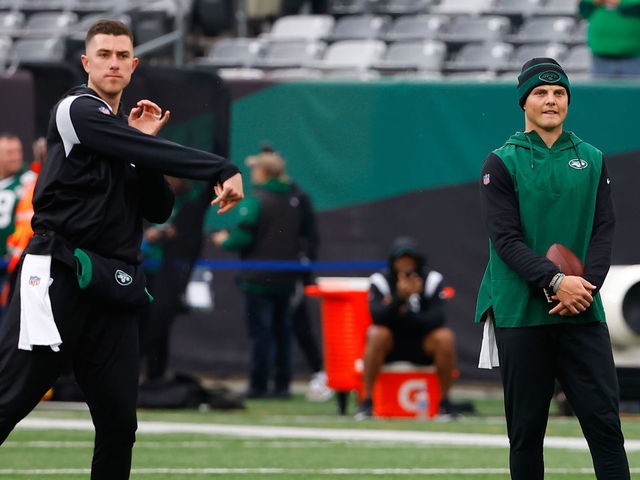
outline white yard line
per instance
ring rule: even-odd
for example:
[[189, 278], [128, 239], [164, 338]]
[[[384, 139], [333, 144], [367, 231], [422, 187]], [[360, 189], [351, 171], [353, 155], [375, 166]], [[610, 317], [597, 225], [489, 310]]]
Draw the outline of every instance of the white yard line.
[[[230, 436], [241, 438], [292, 439], [326, 440], [335, 441], [365, 441], [402, 442], [425, 445], [444, 445], [507, 448], [509, 443], [506, 435], [387, 430], [322, 428], [272, 426], [238, 425], [140, 421], [137, 432], [145, 434], [189, 433]], [[91, 420], [73, 419], [57, 419], [30, 417], [19, 423], [17, 428], [44, 430], [94, 430]], [[545, 447], [558, 449], [581, 450], [588, 450], [586, 442], [582, 437], [558, 437], [548, 436], [545, 440]], [[640, 451], [640, 440], [627, 440], [625, 444], [627, 451]]]
[[[373, 468], [369, 469], [359, 468], [298, 469], [280, 468], [143, 468], [130, 470], [132, 475], [151, 475], [164, 474], [187, 475], [217, 475], [242, 474], [253, 475], [257, 474], [320, 475], [436, 475], [485, 475], [489, 474], [502, 475], [509, 475], [509, 470], [505, 468]], [[0, 469], [0, 475], [56, 475], [89, 474], [91, 469]], [[593, 468], [550, 468], [545, 470], [548, 474], [578, 474], [593, 475]], [[631, 469], [631, 473], [639, 473], [640, 469]]]

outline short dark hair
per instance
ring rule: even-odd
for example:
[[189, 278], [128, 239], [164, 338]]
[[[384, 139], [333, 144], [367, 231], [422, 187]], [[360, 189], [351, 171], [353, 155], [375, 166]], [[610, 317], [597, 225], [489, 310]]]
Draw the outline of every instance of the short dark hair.
[[134, 40], [132, 32], [125, 24], [117, 20], [103, 19], [98, 21], [91, 26], [88, 31], [85, 40], [85, 49], [92, 38], [99, 34], [102, 34], [118, 36], [123, 35], [128, 36], [133, 44]]
[[20, 138], [16, 134], [9, 132], [5, 132], [7, 131], [3, 132], [0, 132], [0, 139], [4, 139], [13, 140], [15, 139], [20, 140]]

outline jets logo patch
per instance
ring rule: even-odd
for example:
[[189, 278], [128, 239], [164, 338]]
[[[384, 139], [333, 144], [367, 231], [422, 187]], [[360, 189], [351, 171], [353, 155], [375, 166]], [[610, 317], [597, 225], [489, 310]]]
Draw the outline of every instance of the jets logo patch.
[[539, 79], [545, 82], [550, 83], [554, 83], [560, 80], [560, 76], [557, 72], [553, 71], [545, 71], [539, 75]]
[[122, 286], [126, 286], [132, 283], [133, 280], [131, 276], [125, 272], [121, 270], [116, 270], [115, 275], [115, 279], [118, 284]]
[[573, 159], [568, 162], [568, 165], [572, 168], [577, 170], [581, 170], [587, 168], [588, 164], [585, 160], [581, 159]]

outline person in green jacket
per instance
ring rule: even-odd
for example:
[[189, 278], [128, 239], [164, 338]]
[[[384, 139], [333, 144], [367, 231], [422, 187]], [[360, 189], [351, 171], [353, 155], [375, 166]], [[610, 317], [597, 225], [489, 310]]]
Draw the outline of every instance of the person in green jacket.
[[640, 0], [581, 0], [579, 6], [580, 14], [589, 21], [587, 42], [592, 52], [593, 58], [592, 68], [594, 75], [602, 77], [635, 77], [640, 76]]
[[[618, 401], [619, 391], [609, 336], [599, 292], [610, 265], [614, 220], [609, 178], [602, 153], [563, 128], [570, 101], [570, 83], [562, 67], [552, 58], [535, 58], [525, 63], [519, 76], [518, 93], [525, 120], [525, 129], [516, 133], [501, 147], [490, 154], [483, 165], [481, 176], [481, 196], [484, 220], [490, 237], [490, 257], [477, 299], [476, 322], [484, 321], [485, 327], [480, 362], [480, 367], [500, 366], [504, 391], [505, 409], [510, 445], [511, 479], [544, 479], [543, 442], [555, 380], [560, 383], [579, 420], [591, 452], [597, 478], [623, 480], [630, 478], [619, 417]], [[556, 265], [543, 256], [554, 242], [566, 246], [584, 263], [583, 276], [564, 275]], [[559, 302], [554, 307], [548, 300]]]

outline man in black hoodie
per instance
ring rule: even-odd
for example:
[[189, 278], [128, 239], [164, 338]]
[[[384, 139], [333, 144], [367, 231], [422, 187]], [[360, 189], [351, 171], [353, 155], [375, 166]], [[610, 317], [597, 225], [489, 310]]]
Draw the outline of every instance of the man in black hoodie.
[[96, 431], [91, 479], [121, 480], [129, 478], [132, 446], [135, 440], [138, 369], [138, 318], [141, 306], [148, 303], [140, 249], [143, 219], [162, 224], [171, 213], [175, 196], [162, 174], [213, 181], [217, 198], [211, 203], [220, 205], [219, 214], [230, 210], [243, 198], [242, 181], [237, 168], [220, 157], [154, 137], [170, 116], [149, 100], [140, 100], [127, 118], [119, 101], [139, 60], [133, 56], [133, 38], [128, 28], [120, 22], [105, 20], [95, 23], [88, 31], [82, 63], [88, 75], [88, 85], [73, 89], [54, 107], [47, 136], [48, 156], [34, 191], [33, 235], [21, 264], [19, 280], [0, 333], [0, 442], [4, 441], [16, 424], [32, 410], [67, 364], [71, 363], [92, 415]]
[[364, 398], [359, 407], [356, 419], [372, 418], [373, 412], [372, 394], [375, 382], [384, 362], [403, 361], [426, 365], [434, 364], [441, 384], [442, 399], [439, 413], [448, 415], [457, 413], [456, 406], [449, 401], [448, 396], [456, 361], [455, 335], [445, 324], [444, 304], [447, 296], [443, 283], [443, 276], [437, 271], [426, 269], [426, 258], [418, 252], [416, 240], [409, 237], [399, 237], [394, 240], [389, 260], [389, 270], [384, 273], [376, 273], [371, 276], [369, 304], [373, 325], [369, 328], [364, 356]]

